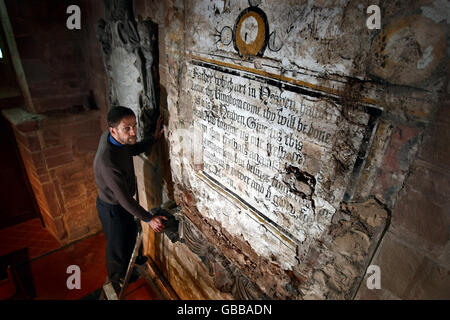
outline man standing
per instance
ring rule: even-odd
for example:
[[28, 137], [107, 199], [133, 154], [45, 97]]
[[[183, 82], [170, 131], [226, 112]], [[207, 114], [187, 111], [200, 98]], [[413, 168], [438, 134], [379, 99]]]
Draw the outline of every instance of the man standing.
[[106, 264], [109, 279], [117, 290], [126, 274], [128, 265], [135, 243], [137, 232], [137, 226], [134, 218], [147, 222], [155, 232], [160, 232], [165, 228], [162, 219], [167, 220], [162, 216], [154, 216], [142, 207], [133, 197], [136, 192], [136, 178], [134, 170], [133, 157], [149, 149], [161, 136], [163, 132], [161, 117], [159, 118], [154, 136], [137, 143], [137, 128], [136, 117], [133, 110], [121, 106], [112, 108], [108, 113], [107, 118], [109, 129], [102, 134], [94, 161], [94, 174], [98, 189], [97, 206], [98, 213], [106, 239]]

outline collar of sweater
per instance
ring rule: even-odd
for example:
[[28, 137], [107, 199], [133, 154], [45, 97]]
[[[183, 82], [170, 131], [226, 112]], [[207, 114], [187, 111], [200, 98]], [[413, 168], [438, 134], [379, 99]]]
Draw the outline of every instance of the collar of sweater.
[[113, 145], [118, 146], [122, 146], [124, 145], [120, 143], [115, 139], [114, 138], [109, 132], [108, 136], [109, 135], [108, 139]]

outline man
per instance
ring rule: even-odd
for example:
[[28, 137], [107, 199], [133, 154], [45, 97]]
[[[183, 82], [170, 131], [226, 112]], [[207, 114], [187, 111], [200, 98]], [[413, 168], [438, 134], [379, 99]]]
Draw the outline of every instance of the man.
[[136, 179], [134, 170], [133, 157], [149, 149], [161, 136], [163, 132], [161, 116], [158, 121], [154, 136], [137, 143], [137, 126], [134, 111], [128, 108], [119, 106], [111, 109], [107, 116], [109, 129], [102, 134], [94, 161], [94, 173], [98, 189], [97, 206], [98, 214], [101, 221], [106, 239], [106, 263], [109, 279], [117, 291], [125, 277], [128, 265], [135, 243], [137, 232], [137, 226], [134, 218], [147, 222], [155, 232], [161, 232], [164, 228], [163, 219], [168, 220], [162, 216], [154, 216], [142, 207], [133, 197], [136, 192]]

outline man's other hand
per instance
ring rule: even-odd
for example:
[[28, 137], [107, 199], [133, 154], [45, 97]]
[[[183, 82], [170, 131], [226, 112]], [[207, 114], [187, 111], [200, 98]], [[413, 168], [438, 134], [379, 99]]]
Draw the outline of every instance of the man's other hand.
[[150, 227], [156, 232], [160, 232], [163, 231], [164, 227], [163, 221], [161, 220], [167, 220], [167, 218], [163, 216], [154, 216], [149, 222]]

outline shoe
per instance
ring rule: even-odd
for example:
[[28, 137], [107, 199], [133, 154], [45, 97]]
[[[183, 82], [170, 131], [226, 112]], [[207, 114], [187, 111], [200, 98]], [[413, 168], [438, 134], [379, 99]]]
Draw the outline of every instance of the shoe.
[[[136, 281], [140, 278], [140, 275], [134, 268], [131, 274], [129, 279], [128, 284], [130, 284]], [[123, 287], [124, 281], [125, 283], [125, 278], [121, 278], [120, 281], [120, 287]]]
[[120, 280], [118, 281], [111, 281], [111, 283], [117, 295], [119, 295], [122, 287], [123, 286], [123, 282]]

